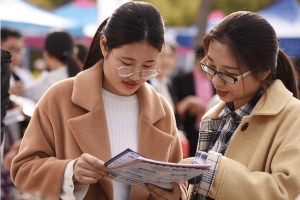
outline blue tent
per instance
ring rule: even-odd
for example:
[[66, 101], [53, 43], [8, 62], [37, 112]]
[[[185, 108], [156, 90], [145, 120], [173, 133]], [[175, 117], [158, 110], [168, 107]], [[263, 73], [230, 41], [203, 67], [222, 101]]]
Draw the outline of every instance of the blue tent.
[[272, 25], [276, 32], [277, 36], [280, 40], [279, 42], [282, 49], [290, 56], [300, 56], [300, 3], [295, 0], [278, 0], [273, 4], [257, 12], [259, 14], [263, 17]]
[[[83, 37], [87, 34], [84, 33], [90, 28], [94, 28], [96, 23], [97, 24], [98, 24], [97, 17], [97, 7], [94, 1], [90, 0], [73, 0], [73, 1], [57, 8], [51, 11], [51, 13], [55, 14], [55, 15], [69, 19], [75, 21], [81, 27], [80, 30], [78, 30], [74, 31], [70, 30], [71, 34], [78, 37]], [[94, 32], [97, 30], [93, 31]]]

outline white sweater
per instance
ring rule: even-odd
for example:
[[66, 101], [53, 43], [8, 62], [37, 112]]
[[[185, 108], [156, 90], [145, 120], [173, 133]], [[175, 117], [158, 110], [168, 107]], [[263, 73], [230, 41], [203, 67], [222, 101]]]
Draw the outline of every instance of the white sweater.
[[[112, 156], [119, 154], [127, 148], [137, 151], [138, 135], [138, 125], [140, 109], [137, 95], [129, 96], [119, 96], [102, 89], [102, 97], [104, 105], [109, 134], [110, 138]], [[66, 169], [61, 193], [60, 198], [69, 200], [74, 199], [83, 199], [88, 189], [88, 185], [78, 185], [74, 186], [72, 179], [73, 173], [73, 167], [74, 161], [71, 161], [68, 165]], [[125, 184], [114, 181], [113, 183], [114, 191], [114, 200], [120, 200], [129, 199], [130, 195], [130, 186]]]

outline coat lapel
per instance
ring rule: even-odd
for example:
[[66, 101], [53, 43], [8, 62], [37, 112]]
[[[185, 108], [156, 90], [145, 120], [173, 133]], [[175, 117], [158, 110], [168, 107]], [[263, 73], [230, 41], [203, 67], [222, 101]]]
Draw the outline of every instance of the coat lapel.
[[[108, 130], [105, 118], [105, 115], [102, 108], [99, 105], [96, 109], [86, 114], [69, 120], [68, 123], [71, 130], [79, 146], [83, 153], [88, 153], [104, 161], [105, 162], [111, 158], [110, 142], [109, 137]], [[99, 181], [111, 200], [113, 196], [113, 188], [112, 181], [108, 179], [104, 179]]]
[[[166, 133], [157, 128], [154, 124], [162, 118], [166, 116], [162, 103], [158, 95], [152, 87], [146, 82], [138, 91], [139, 100], [141, 109], [139, 120], [139, 132], [138, 149], [138, 153], [148, 158], [161, 161], [165, 161], [168, 154], [169, 149], [170, 145], [174, 139], [170, 134], [171, 133]], [[147, 190], [142, 188], [139, 186], [132, 186], [130, 200], [141, 199], [148, 199], [150, 194]]]
[[[86, 114], [82, 114], [75, 118], [70, 119], [68, 122], [70, 128], [79, 146], [83, 153], [88, 153], [104, 161], [105, 162], [111, 158], [111, 151], [109, 135], [105, 115], [102, 99], [102, 91], [101, 93], [102, 85], [102, 63], [100, 62], [91, 68], [87, 70], [81, 72], [75, 77], [72, 98], [72, 102], [83, 108], [87, 111]], [[109, 199], [113, 199], [113, 188], [112, 181], [108, 179], [104, 179], [99, 181], [109, 197]]]
[[138, 152], [146, 157], [150, 157], [153, 159], [163, 161], [165, 160], [165, 157], [168, 153], [170, 145], [174, 138], [170, 134], [172, 133], [166, 133], [156, 127], [155, 123], [159, 121], [161, 118], [166, 117], [166, 114], [158, 93], [156, 92], [154, 88], [147, 83], [144, 83], [138, 91], [138, 93], [141, 110], [139, 121], [139, 131]]

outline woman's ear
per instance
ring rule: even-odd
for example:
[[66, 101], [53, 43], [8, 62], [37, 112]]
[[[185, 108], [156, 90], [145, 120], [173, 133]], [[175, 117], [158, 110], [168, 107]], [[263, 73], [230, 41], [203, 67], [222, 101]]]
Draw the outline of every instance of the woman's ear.
[[107, 44], [107, 39], [105, 35], [101, 35], [100, 40], [100, 48], [104, 57], [105, 59], [107, 54], [106, 42]]

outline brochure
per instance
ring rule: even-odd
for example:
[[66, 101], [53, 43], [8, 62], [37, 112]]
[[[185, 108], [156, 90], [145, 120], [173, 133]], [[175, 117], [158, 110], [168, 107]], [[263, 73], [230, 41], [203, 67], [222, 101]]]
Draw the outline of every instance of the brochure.
[[108, 177], [116, 181], [121, 182], [132, 185], [137, 185], [144, 186], [144, 184], [149, 183], [165, 189], [172, 189], [172, 182], [182, 183], [196, 176], [199, 176], [211, 167], [211, 165], [203, 163], [204, 164], [184, 164], [164, 162], [152, 160], [145, 157], [130, 149], [126, 149], [126, 150], [116, 156], [105, 163], [105, 165], [108, 169], [110, 173]]

